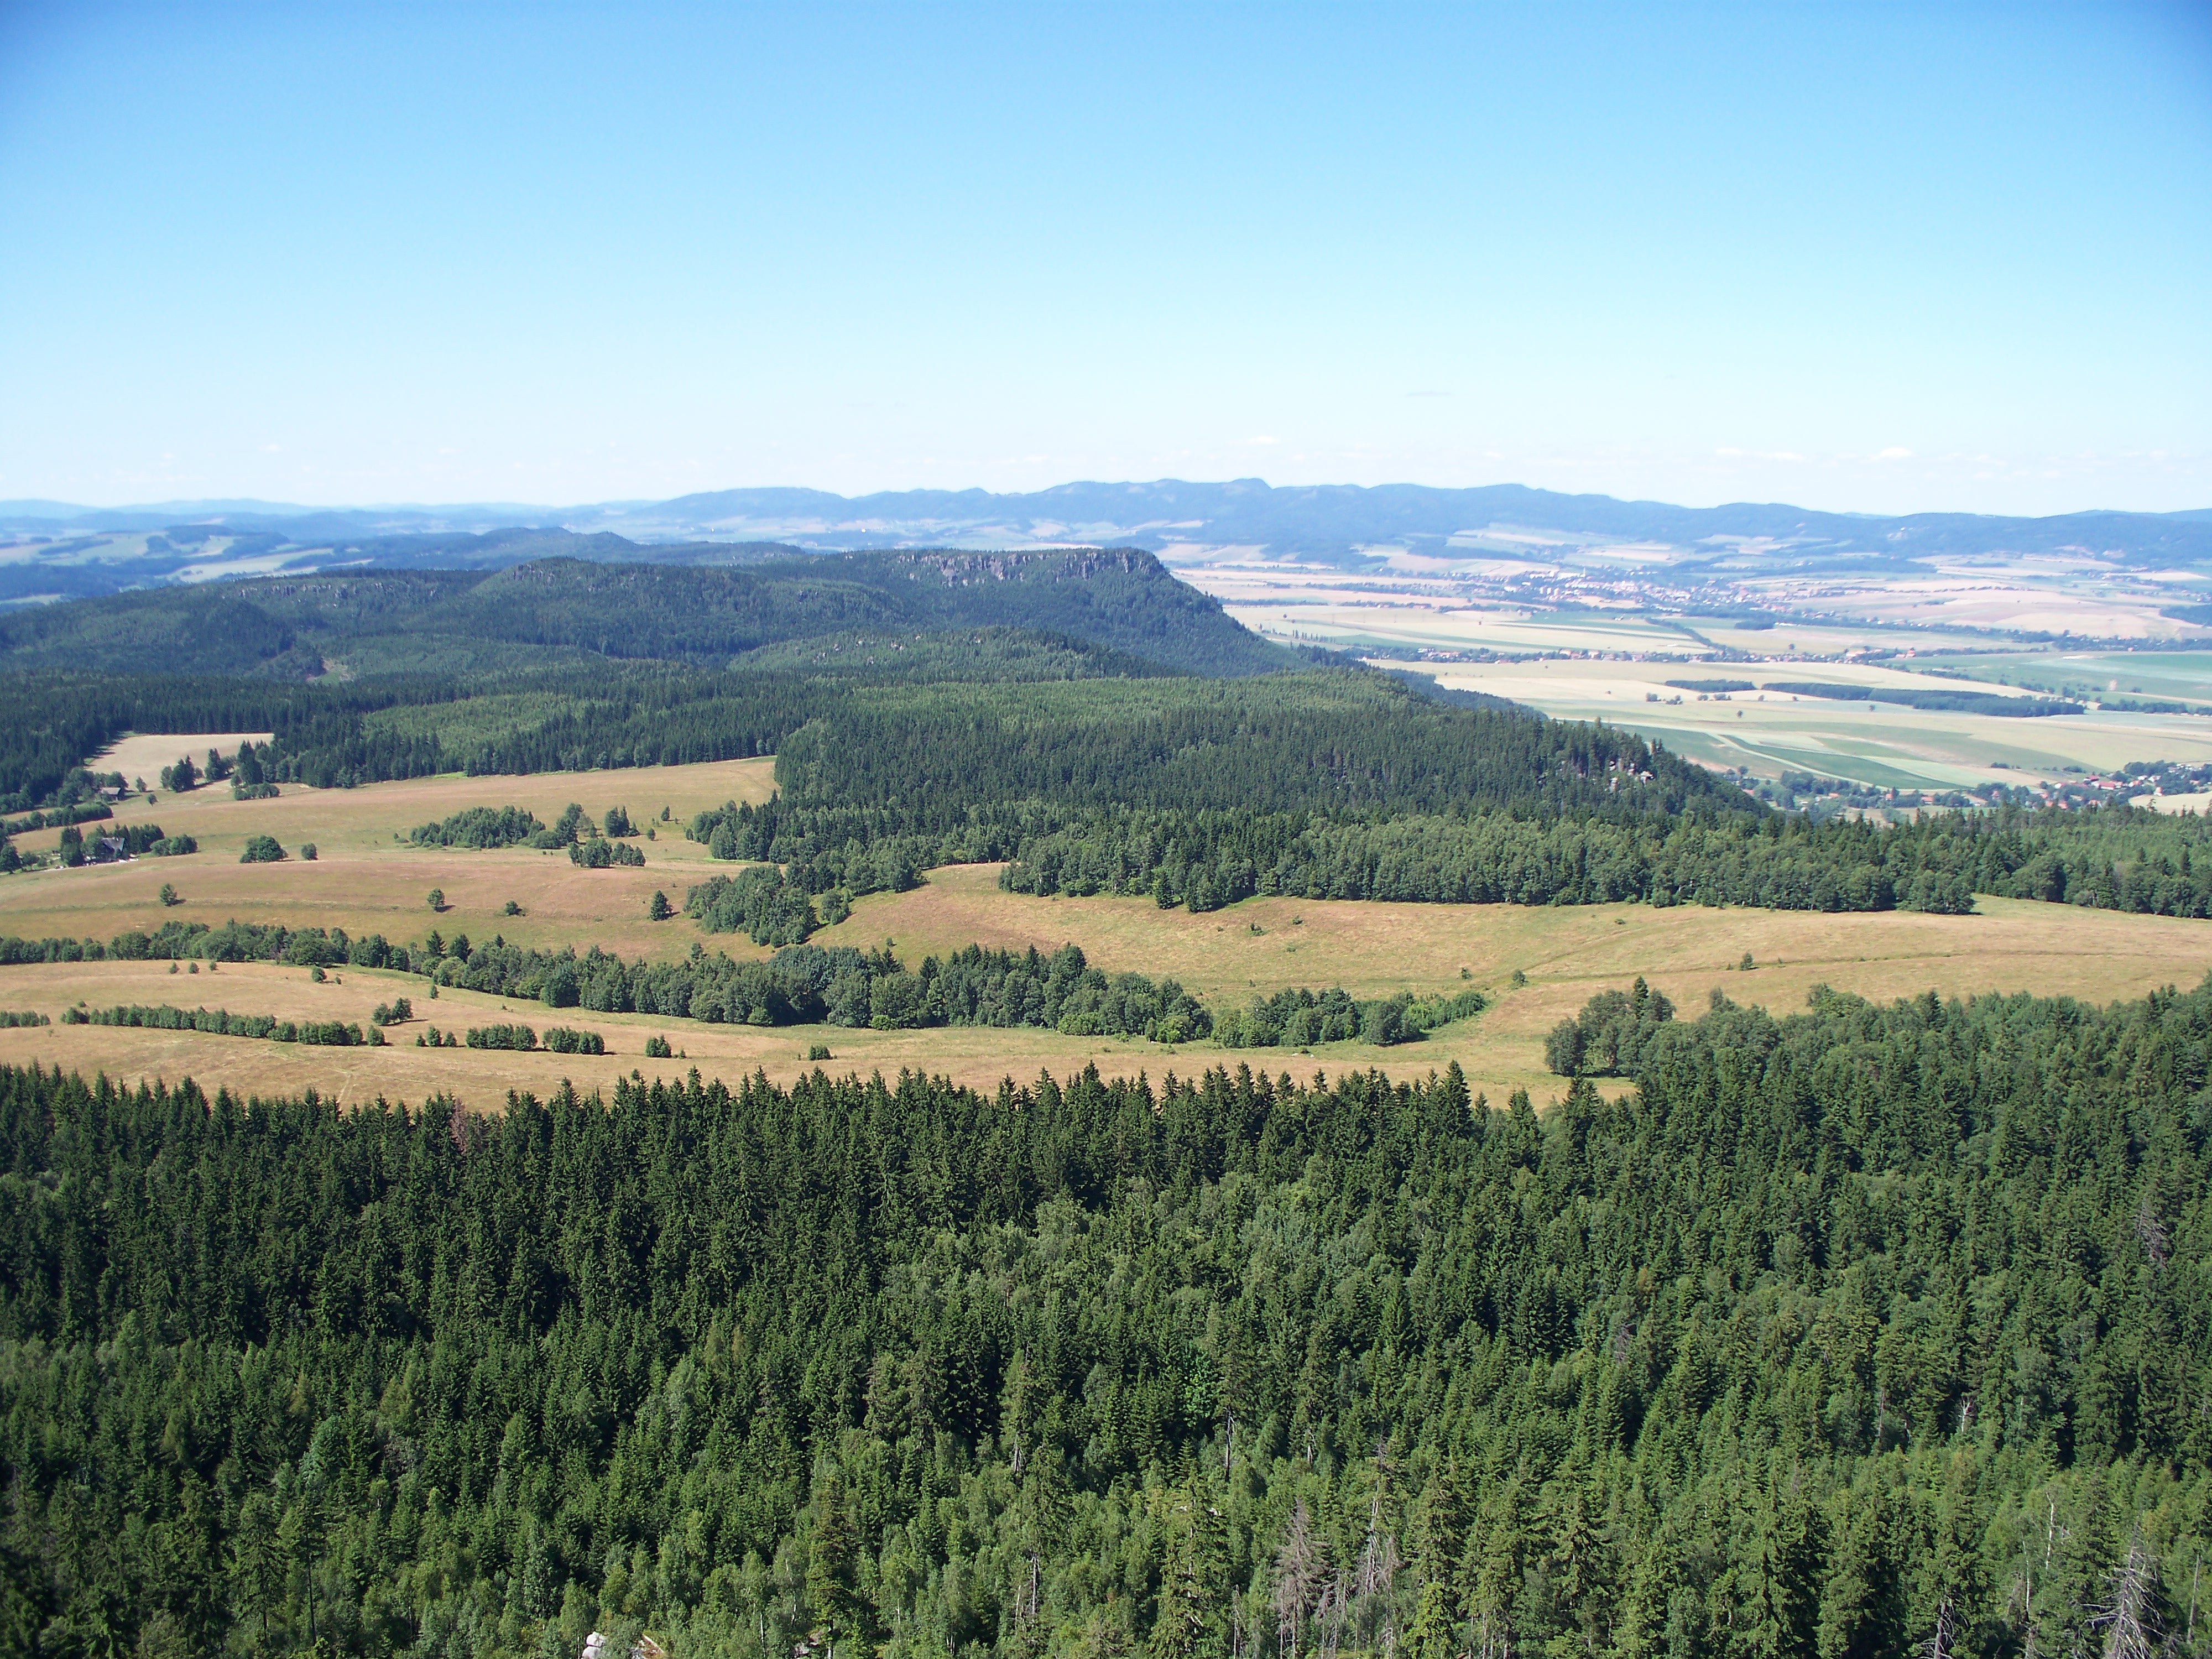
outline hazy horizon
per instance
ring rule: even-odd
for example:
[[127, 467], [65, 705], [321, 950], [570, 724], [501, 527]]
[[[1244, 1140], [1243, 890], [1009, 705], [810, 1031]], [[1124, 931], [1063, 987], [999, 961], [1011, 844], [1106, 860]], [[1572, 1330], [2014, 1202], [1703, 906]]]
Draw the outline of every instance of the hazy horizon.
[[2100, 8], [1383, 8], [634, 9], [495, 4], [449, 10], [11, 6], [0, 21], [0, 496], [115, 504], [225, 497], [330, 503], [655, 501], [720, 487], [1029, 491], [1066, 479], [1268, 477], [1278, 483], [1499, 483], [1697, 505], [1765, 501], [1840, 513], [2189, 511], [2212, 495], [2212, 13], [2181, 0]]
[[[1390, 479], [1370, 485], [1327, 479], [1285, 482], [1259, 475], [1236, 478], [1070, 478], [1033, 489], [992, 490], [979, 485], [894, 485], [874, 489], [838, 492], [805, 484], [734, 483], [684, 492], [684, 495], [536, 501], [488, 500], [309, 500], [236, 496], [173, 497], [156, 500], [70, 501], [41, 495], [0, 499], [0, 509], [37, 504], [95, 513], [180, 510], [258, 512], [440, 514], [448, 512], [540, 514], [598, 512], [660, 507], [689, 496], [786, 490], [827, 495], [848, 502], [913, 494], [986, 494], [996, 499], [1025, 499], [1076, 489], [1142, 489], [1170, 484], [1206, 489], [1256, 483], [1274, 490], [1324, 489], [1461, 490], [1490, 488], [1543, 488], [1504, 478], [1484, 484], [1440, 485], [1408, 479]], [[1673, 500], [1594, 489], [1555, 493], [1705, 511], [1732, 507], [1784, 507], [1878, 520], [1960, 511], [1941, 507], [1878, 513], [1846, 507], [1819, 507], [1807, 501], [1753, 499]], [[2162, 516], [2212, 512], [2212, 500], [2205, 506], [2158, 508], [2099, 505], [2048, 514], [1978, 514], [1975, 516], [2033, 518], [2062, 517], [2085, 513], [2137, 513]]]

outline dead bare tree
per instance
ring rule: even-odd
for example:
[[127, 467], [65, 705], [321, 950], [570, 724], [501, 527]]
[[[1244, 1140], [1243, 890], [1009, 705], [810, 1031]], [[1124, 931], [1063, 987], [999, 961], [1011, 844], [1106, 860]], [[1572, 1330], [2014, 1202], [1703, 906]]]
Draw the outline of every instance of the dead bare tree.
[[1340, 1567], [1329, 1581], [1313, 1620], [1320, 1638], [1320, 1659], [1337, 1659], [1351, 1607], [1352, 1583], [1346, 1573]]
[[1389, 1597], [1397, 1569], [1402, 1565], [1394, 1534], [1383, 1531], [1382, 1524], [1382, 1488], [1379, 1482], [1371, 1501], [1370, 1525], [1362, 1550], [1355, 1585], [1361, 1625], [1376, 1622], [1380, 1626], [1371, 1632], [1386, 1657], [1395, 1651], [1396, 1634]]
[[2145, 1548], [2139, 1528], [2132, 1534], [2126, 1556], [2111, 1576], [2109, 1600], [2091, 1617], [2090, 1626], [2103, 1631], [2103, 1659], [2154, 1659], [2162, 1648], [2156, 1626], [2156, 1566]]
[[1923, 1650], [1926, 1659], [1951, 1659], [1955, 1650], [1955, 1618], [1952, 1592], [1947, 1586], [1940, 1598], [1934, 1626]]
[[1276, 1554], [1273, 1604], [1279, 1624], [1279, 1639], [1286, 1659], [1297, 1659], [1306, 1626], [1328, 1567], [1325, 1547], [1315, 1531], [1308, 1505], [1302, 1497], [1295, 1502], [1289, 1526]]

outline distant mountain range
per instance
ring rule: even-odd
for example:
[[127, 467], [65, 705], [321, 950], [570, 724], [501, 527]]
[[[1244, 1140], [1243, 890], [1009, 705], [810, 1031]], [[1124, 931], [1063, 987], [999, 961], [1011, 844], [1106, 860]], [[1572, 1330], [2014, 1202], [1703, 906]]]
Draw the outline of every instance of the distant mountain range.
[[802, 489], [759, 488], [560, 508], [508, 503], [334, 509], [228, 499], [94, 509], [48, 501], [0, 501], [0, 603], [104, 592], [163, 582], [360, 565], [495, 568], [552, 555], [659, 563], [738, 563], [787, 553], [933, 547], [1020, 550], [1066, 545], [1136, 546], [1178, 564], [1239, 556], [1304, 560], [1355, 568], [1393, 549], [1437, 553], [1528, 550], [1575, 557], [1630, 544], [1689, 567], [1804, 571], [2006, 554], [2090, 554], [2130, 568], [2212, 566], [2212, 509], [2160, 514], [2099, 511], [2036, 519], [1936, 513], [1893, 517], [1822, 513], [1785, 505], [1740, 503], [1704, 509], [1501, 485], [1455, 490], [1413, 485], [1280, 487], [1247, 478], [1224, 483], [1070, 483], [1030, 494], [914, 489], [852, 497]]

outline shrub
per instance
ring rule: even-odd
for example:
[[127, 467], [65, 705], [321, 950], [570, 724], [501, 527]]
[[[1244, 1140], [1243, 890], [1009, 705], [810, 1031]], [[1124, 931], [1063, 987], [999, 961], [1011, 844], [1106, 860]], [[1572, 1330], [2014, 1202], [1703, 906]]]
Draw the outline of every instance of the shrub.
[[669, 1041], [663, 1036], [653, 1036], [647, 1037], [645, 1043], [644, 1053], [647, 1058], [667, 1059], [672, 1058], [673, 1051]]
[[273, 837], [264, 833], [249, 837], [239, 862], [250, 863], [282, 861], [287, 857], [284, 849]]

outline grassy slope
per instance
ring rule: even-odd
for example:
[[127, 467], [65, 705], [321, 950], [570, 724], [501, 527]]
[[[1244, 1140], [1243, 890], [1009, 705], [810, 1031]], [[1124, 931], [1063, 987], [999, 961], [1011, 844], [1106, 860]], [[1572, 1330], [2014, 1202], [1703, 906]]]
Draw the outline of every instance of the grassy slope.
[[[508, 1089], [607, 1081], [639, 1066], [645, 1032], [662, 1030], [702, 1070], [789, 1078], [811, 1041], [829, 1042], [841, 1066], [941, 1072], [978, 1085], [1094, 1062], [1109, 1074], [1244, 1059], [1273, 1071], [1370, 1066], [1423, 1071], [1455, 1059], [1493, 1099], [1525, 1086], [1543, 1101], [1558, 1087], [1540, 1065], [1542, 1034], [1596, 990], [1644, 974], [1692, 1013], [1717, 986], [1738, 1000], [1791, 1010], [1820, 981], [1874, 998], [2030, 990], [2104, 1002], [2212, 971], [2212, 924], [1987, 899], [1975, 917], [1641, 908], [1480, 908], [1259, 899], [1210, 915], [1161, 910], [1145, 899], [1042, 899], [1000, 892], [992, 866], [938, 871], [921, 890], [861, 899], [851, 921], [817, 936], [823, 944], [895, 942], [907, 960], [970, 943], [1048, 948], [1073, 939], [1103, 968], [1173, 976], [1216, 1003], [1292, 985], [1342, 985], [1361, 995], [1483, 986], [1499, 999], [1492, 1010], [1412, 1048], [1334, 1045], [1307, 1057], [1273, 1050], [1229, 1056], [1206, 1044], [1171, 1054], [1140, 1041], [1071, 1039], [1044, 1032], [747, 1030], [512, 1005], [512, 1018], [599, 1029], [615, 1052], [603, 1060], [465, 1051], [310, 1049], [189, 1034], [72, 1028], [0, 1031], [0, 1060], [39, 1060], [127, 1076], [191, 1074], [264, 1093], [313, 1086], [345, 1099], [420, 1098], [445, 1088], [479, 1108], [496, 1108]], [[645, 903], [656, 887], [675, 897], [714, 867], [676, 832], [645, 843], [646, 869], [583, 872], [557, 854], [420, 850], [393, 841], [414, 824], [473, 805], [523, 804], [549, 820], [573, 799], [598, 814], [619, 803], [637, 817], [768, 795], [769, 761], [612, 773], [421, 780], [239, 804], [220, 788], [123, 810], [200, 838], [196, 857], [0, 878], [0, 933], [106, 937], [165, 917], [311, 924], [413, 939], [436, 927], [542, 945], [599, 941], [633, 957], [678, 957], [701, 935], [689, 920], [648, 923]], [[58, 1013], [74, 1002], [148, 1001], [358, 1020], [392, 994], [412, 994], [424, 1015], [461, 1026], [500, 1016], [498, 999], [447, 992], [433, 1009], [416, 980], [346, 969], [341, 984], [312, 986], [304, 970], [257, 966], [171, 977], [163, 963], [100, 963], [76, 968], [0, 969], [0, 1006]], [[318, 842], [319, 862], [248, 866], [234, 862], [247, 835]], [[429, 887], [442, 886], [453, 908], [434, 918], [423, 905]], [[169, 880], [190, 902], [165, 913], [155, 896]], [[726, 935], [703, 942], [744, 957], [767, 953]], [[1730, 968], [1748, 949], [1761, 965], [1748, 975]], [[511, 896], [529, 914], [499, 915]]]

